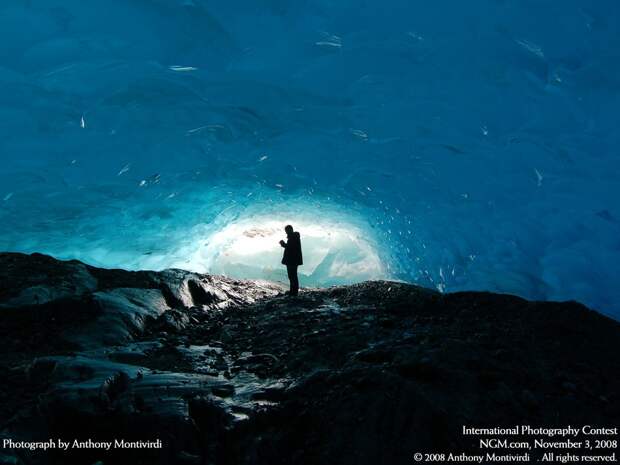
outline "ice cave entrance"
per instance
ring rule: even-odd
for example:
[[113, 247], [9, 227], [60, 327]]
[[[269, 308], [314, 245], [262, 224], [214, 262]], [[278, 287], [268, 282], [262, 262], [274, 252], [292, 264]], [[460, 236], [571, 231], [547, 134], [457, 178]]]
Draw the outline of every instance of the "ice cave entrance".
[[281, 263], [282, 251], [279, 241], [286, 238], [284, 228], [286, 224], [292, 224], [301, 235], [304, 258], [304, 265], [299, 268], [300, 279], [303, 286], [314, 287], [353, 283], [368, 280], [389, 278], [389, 266], [381, 255], [369, 229], [352, 223], [322, 220], [295, 220], [295, 218], [280, 218], [254, 216], [233, 221], [210, 234], [191, 258], [188, 264], [190, 269], [239, 278], [286, 281], [286, 269]]

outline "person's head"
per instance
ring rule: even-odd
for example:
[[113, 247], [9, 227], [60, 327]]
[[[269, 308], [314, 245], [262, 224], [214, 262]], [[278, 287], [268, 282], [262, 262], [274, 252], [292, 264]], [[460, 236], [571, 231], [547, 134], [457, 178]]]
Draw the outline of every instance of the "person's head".
[[288, 225], [284, 228], [287, 235], [291, 235], [294, 231], [292, 226], [290, 225]]

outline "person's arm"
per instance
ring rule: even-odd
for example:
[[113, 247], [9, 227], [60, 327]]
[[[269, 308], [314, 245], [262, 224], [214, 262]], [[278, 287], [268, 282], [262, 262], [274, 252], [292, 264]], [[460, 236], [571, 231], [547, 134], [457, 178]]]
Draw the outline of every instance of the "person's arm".
[[287, 247], [287, 243], [283, 240], [279, 240], [281, 241], [279, 242], [281, 246], [281, 247], [285, 248]]

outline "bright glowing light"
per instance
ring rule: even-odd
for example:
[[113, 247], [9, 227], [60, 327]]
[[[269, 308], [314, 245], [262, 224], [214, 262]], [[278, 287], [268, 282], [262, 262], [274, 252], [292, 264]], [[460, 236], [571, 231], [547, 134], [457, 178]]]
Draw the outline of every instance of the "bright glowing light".
[[279, 244], [280, 239], [285, 239], [284, 226], [290, 223], [301, 235], [304, 258], [304, 264], [299, 270], [304, 286], [321, 286], [357, 282], [365, 280], [390, 278], [368, 227], [365, 231], [362, 226], [346, 219], [314, 219], [308, 214], [297, 214], [293, 216], [251, 215], [230, 222], [208, 236], [183, 266], [196, 271], [227, 275], [241, 278], [264, 279], [286, 281], [286, 273], [281, 261], [283, 250]]

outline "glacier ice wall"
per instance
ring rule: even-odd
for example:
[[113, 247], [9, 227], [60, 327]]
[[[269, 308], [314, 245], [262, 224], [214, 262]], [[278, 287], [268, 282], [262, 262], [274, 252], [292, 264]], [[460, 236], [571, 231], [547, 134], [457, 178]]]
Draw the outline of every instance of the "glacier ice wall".
[[577, 299], [618, 318], [620, 314], [618, 112], [620, 101], [620, 4], [615, 0], [522, 0], [422, 1], [232, 0], [217, 2], [192, 0], [4, 0], [0, 6], [0, 157], [0, 250], [38, 251], [106, 266], [161, 268], [175, 266], [258, 277], [283, 278], [277, 259], [278, 225], [298, 222], [310, 233], [305, 253], [313, 262], [305, 271], [306, 284], [326, 284], [389, 276], [448, 291], [478, 289], [515, 293], [533, 299]]

